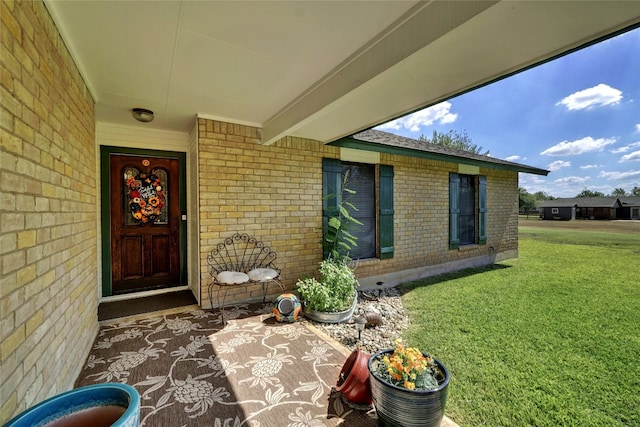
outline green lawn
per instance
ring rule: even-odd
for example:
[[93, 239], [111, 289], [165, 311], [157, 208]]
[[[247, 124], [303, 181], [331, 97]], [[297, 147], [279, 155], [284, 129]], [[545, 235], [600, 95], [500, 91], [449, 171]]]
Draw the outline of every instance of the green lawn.
[[452, 375], [446, 414], [463, 427], [483, 426], [640, 426], [640, 233], [592, 233], [579, 230], [548, 229], [521, 227], [520, 232], [520, 257], [488, 268], [469, 270], [405, 284], [403, 301], [411, 319], [411, 326], [404, 337], [409, 344], [430, 352], [448, 367]]

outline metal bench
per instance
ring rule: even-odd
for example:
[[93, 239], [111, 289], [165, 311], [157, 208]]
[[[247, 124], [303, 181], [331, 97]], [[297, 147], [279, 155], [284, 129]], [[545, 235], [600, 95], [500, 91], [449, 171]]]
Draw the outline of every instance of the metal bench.
[[282, 292], [286, 291], [280, 277], [280, 270], [275, 266], [276, 252], [254, 237], [244, 233], [235, 233], [216, 246], [208, 255], [207, 260], [212, 278], [212, 282], [208, 285], [208, 297], [213, 311], [213, 299], [214, 287], [217, 287], [217, 297], [218, 307], [221, 312], [222, 321], [224, 324], [224, 306], [227, 292], [240, 286], [246, 287], [258, 284], [262, 285], [263, 297], [265, 303], [269, 283], [276, 283]]

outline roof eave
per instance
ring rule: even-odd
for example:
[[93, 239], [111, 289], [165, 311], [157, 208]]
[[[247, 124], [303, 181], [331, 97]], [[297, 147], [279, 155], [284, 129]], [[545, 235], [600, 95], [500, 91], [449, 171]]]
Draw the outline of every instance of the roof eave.
[[346, 148], [357, 149], [367, 151], [425, 159], [477, 166], [494, 169], [526, 173], [547, 176], [549, 171], [542, 169], [520, 164], [513, 164], [495, 163], [488, 160], [486, 161], [459, 156], [432, 152], [412, 149], [404, 147], [391, 146], [373, 142], [365, 142], [349, 137], [345, 137], [329, 143], [328, 145]]

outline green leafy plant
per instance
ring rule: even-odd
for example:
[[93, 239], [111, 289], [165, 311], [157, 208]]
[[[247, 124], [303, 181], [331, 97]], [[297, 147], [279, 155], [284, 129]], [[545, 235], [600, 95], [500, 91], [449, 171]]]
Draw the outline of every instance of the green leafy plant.
[[324, 231], [324, 247], [325, 253], [328, 253], [330, 258], [337, 260], [351, 261], [350, 253], [353, 248], [357, 246], [357, 238], [351, 232], [355, 226], [363, 226], [362, 222], [352, 216], [352, 212], [358, 211], [357, 207], [348, 200], [357, 193], [348, 186], [349, 180], [349, 171], [347, 170], [343, 177], [341, 184], [340, 194], [333, 193], [326, 196], [327, 199], [337, 198], [337, 212], [338, 214], [329, 218]]
[[336, 312], [348, 309], [353, 303], [356, 294], [357, 282], [354, 270], [350, 267], [344, 259], [336, 259], [330, 258], [321, 262], [319, 269], [321, 276], [320, 281], [312, 277], [300, 279], [296, 284], [298, 293], [306, 309], [323, 312]]

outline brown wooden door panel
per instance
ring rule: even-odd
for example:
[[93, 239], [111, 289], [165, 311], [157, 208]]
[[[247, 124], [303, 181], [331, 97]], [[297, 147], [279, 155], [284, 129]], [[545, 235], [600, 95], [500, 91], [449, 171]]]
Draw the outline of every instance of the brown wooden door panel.
[[179, 185], [179, 159], [120, 155], [111, 154], [110, 159], [111, 248], [112, 294], [119, 294], [156, 288], [180, 285]]
[[156, 235], [151, 237], [153, 250], [151, 254], [152, 270], [154, 275], [163, 274], [168, 274], [171, 272], [171, 268], [170, 237], [169, 235]]
[[140, 236], [123, 236], [122, 238], [121, 253], [126, 255], [122, 257], [122, 268], [121, 278], [126, 280], [129, 279], [138, 279], [143, 277], [144, 273], [142, 250], [143, 252], [142, 237]]

